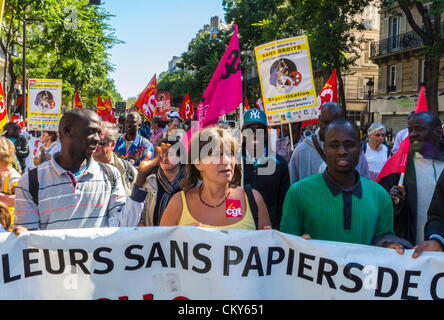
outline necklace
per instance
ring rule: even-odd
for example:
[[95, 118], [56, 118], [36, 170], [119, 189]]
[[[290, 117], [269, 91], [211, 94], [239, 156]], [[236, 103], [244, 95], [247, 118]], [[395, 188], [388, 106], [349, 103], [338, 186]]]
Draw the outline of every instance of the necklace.
[[199, 188], [199, 197], [202, 203], [203, 203], [207, 206], [213, 208], [217, 208], [219, 207], [226, 201], [230, 194], [230, 190], [227, 195], [221, 203], [215, 206], [208, 204], [202, 199], [202, 184]]

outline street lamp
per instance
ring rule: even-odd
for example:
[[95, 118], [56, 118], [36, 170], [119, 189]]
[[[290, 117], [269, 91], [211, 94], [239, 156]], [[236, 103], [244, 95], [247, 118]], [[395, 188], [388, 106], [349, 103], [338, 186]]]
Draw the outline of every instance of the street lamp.
[[371, 122], [371, 100], [373, 95], [374, 83], [374, 77], [373, 79], [369, 79], [369, 80], [366, 85], [367, 85], [368, 89], [368, 101], [369, 99], [368, 106], [368, 121]]

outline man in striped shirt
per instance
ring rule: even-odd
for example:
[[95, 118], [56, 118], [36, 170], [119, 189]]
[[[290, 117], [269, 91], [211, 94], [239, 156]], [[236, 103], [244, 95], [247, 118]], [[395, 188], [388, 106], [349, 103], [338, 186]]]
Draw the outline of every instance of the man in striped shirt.
[[48, 161], [38, 167], [37, 176], [39, 183], [37, 204], [30, 191], [29, 180], [29, 171], [23, 175], [16, 189], [15, 210], [15, 224], [18, 228], [16, 234], [29, 230], [68, 229], [75, 228], [117, 227], [136, 226], [139, 222], [147, 192], [142, 189], [148, 173], [151, 169], [148, 164], [140, 169], [130, 196], [126, 197], [119, 171], [115, 167], [100, 164], [93, 159], [92, 155], [100, 141], [101, 125], [100, 118], [93, 111], [85, 109], [74, 109], [65, 113], [61, 119], [59, 126], [59, 133], [61, 145], [61, 151]]

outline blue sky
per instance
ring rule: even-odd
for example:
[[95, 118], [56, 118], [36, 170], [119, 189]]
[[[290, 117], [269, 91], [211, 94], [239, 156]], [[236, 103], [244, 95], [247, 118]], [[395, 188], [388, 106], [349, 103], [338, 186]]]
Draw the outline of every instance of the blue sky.
[[115, 34], [118, 39], [124, 41], [124, 44], [117, 45], [110, 51], [111, 61], [115, 66], [115, 71], [110, 75], [115, 81], [117, 89], [124, 99], [139, 95], [156, 72], [157, 76], [168, 68], [168, 63], [174, 55], [179, 56], [186, 51], [190, 41], [205, 24], [210, 24], [210, 17], [217, 15], [224, 21], [224, 12], [221, 0], [131, 0], [127, 1], [117, 0], [102, 0], [102, 6], [114, 16], [110, 21], [111, 26], [115, 29]]

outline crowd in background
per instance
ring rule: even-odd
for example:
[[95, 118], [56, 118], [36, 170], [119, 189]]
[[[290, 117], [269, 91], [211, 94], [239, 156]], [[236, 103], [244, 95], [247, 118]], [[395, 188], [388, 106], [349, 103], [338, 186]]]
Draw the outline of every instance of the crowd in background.
[[[247, 110], [244, 115], [242, 131], [248, 132], [254, 143], [247, 143], [245, 135], [240, 142], [233, 137], [229, 121], [220, 120], [217, 125], [203, 129], [192, 140], [202, 151], [221, 143], [229, 149], [214, 150], [204, 159], [182, 154], [182, 138], [191, 125], [182, 121], [176, 112], [170, 112], [167, 122], [155, 117], [149, 122], [136, 112], [120, 117], [116, 125], [102, 121], [94, 112], [87, 110], [70, 110], [62, 116], [58, 132], [44, 131], [41, 136], [41, 147], [32, 155], [27, 140], [37, 132], [27, 133], [11, 122], [6, 126], [4, 136], [0, 138], [0, 223], [5, 230], [15, 230], [16, 234], [29, 230], [38, 230], [117, 226], [158, 226], [187, 225], [255, 230], [272, 229], [310, 238], [391, 247], [402, 253], [404, 249], [415, 248], [418, 255], [423, 250], [442, 251], [444, 244], [444, 214], [442, 210], [443, 175], [443, 131], [441, 122], [436, 115], [426, 112], [410, 115], [405, 129], [393, 137], [393, 130], [379, 123], [364, 123], [360, 129], [352, 122], [347, 120], [341, 107], [336, 103], [327, 103], [322, 110], [318, 125], [302, 128], [300, 123], [269, 126], [265, 112], [258, 109]], [[398, 186], [399, 175], [388, 176], [375, 183], [385, 164], [396, 151], [403, 138], [409, 139], [412, 145], [405, 187]], [[237, 203], [236, 211], [228, 211], [228, 203]], [[199, 141], [200, 136], [212, 137], [207, 141]], [[27, 157], [33, 157], [28, 168], [25, 161]], [[177, 161], [186, 155], [188, 161]], [[238, 154], [242, 163], [235, 162]], [[272, 172], [264, 173], [271, 166]]]

